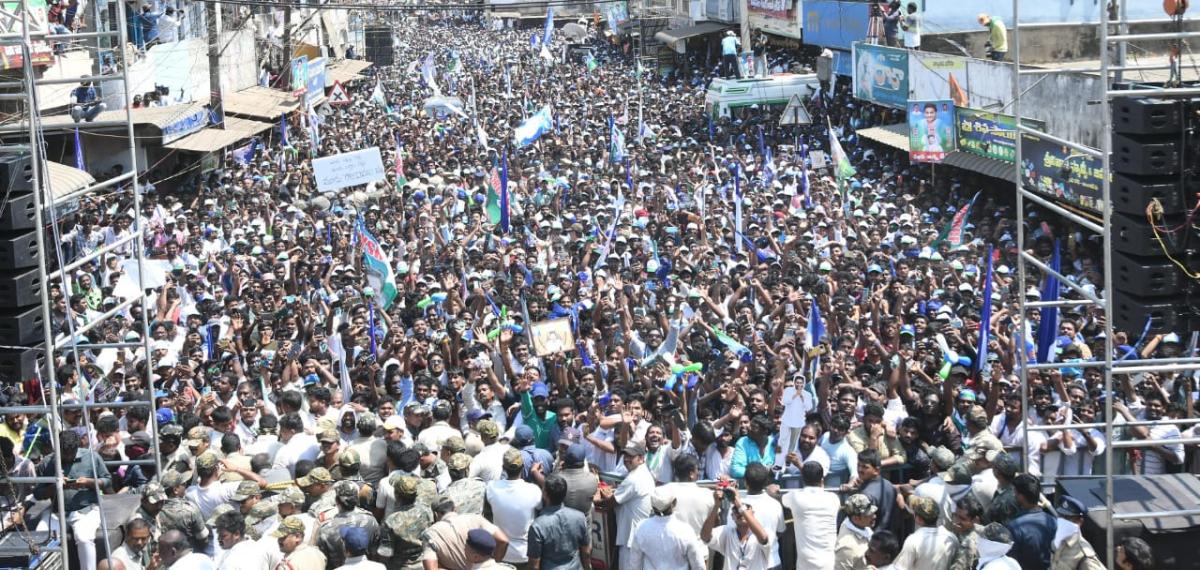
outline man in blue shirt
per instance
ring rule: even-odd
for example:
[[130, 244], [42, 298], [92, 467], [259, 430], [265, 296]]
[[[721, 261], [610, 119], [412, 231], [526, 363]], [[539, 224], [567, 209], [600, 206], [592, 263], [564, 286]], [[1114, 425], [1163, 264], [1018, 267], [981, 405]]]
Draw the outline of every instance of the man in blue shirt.
[[721, 73], [723, 77], [733, 77], [741, 78], [740, 70], [738, 68], [737, 57], [740, 46], [740, 41], [731, 29], [726, 34], [721, 43], [722, 47], [722, 71]]
[[752, 418], [750, 423], [749, 434], [738, 439], [736, 443], [730, 467], [730, 476], [736, 479], [742, 479], [745, 475], [747, 465], [758, 463], [770, 468], [775, 465], [775, 456], [776, 438], [772, 433], [774, 429], [773, 421], [767, 415], [757, 415]]
[[1016, 560], [1024, 570], [1046, 570], [1050, 568], [1052, 545], [1057, 529], [1056, 517], [1040, 507], [1040, 481], [1030, 474], [1022, 473], [1015, 477], [1012, 484], [1019, 510], [1017, 515], [1007, 526], [1013, 536], [1013, 546], [1009, 556]]

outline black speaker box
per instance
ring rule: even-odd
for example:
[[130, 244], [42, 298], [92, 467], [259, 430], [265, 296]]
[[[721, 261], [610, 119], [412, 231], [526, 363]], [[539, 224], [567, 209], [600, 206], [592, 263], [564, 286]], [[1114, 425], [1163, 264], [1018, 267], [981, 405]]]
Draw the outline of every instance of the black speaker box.
[[39, 253], [36, 232], [31, 231], [23, 233], [0, 233], [0, 270], [22, 269], [36, 266]]
[[1112, 104], [1113, 133], [1140, 135], [1156, 135], [1170, 133], [1179, 133], [1183, 127], [1182, 118], [1184, 110], [1190, 106], [1190, 101], [1162, 99], [1145, 97], [1124, 97], [1115, 99]]
[[[1113, 525], [1114, 538], [1118, 545], [1127, 537], [1138, 537], [1150, 544], [1154, 559], [1153, 569], [1200, 570], [1200, 556], [1196, 556], [1197, 546], [1200, 541], [1200, 516], [1175, 516], [1149, 519], [1127, 520], [1114, 520]], [[1115, 514], [1192, 510], [1200, 499], [1200, 479], [1190, 474], [1114, 476], [1112, 508]], [[1104, 477], [1059, 477], [1056, 482], [1056, 501], [1063, 496], [1071, 496], [1082, 502], [1087, 510], [1082, 528], [1083, 536], [1092, 546], [1102, 561], [1106, 559], [1107, 553], [1106, 535], [1109, 503], [1106, 498]]]
[[41, 304], [36, 306], [11, 309], [0, 309], [0, 343], [11, 346], [15, 345], [30, 346], [38, 342], [44, 341], [44, 333], [42, 326], [44, 322]]
[[[1192, 232], [1188, 229], [1169, 234], [1161, 231], [1158, 234], [1164, 244], [1160, 245], [1144, 213], [1139, 215], [1123, 214], [1114, 212], [1111, 218], [1112, 244], [1114, 250], [1136, 256], [1149, 257], [1164, 257], [1163, 247], [1173, 255], [1181, 252], [1186, 247], [1195, 248], [1200, 245], [1200, 237], [1184, 241]], [[1166, 215], [1159, 221], [1159, 225], [1168, 228], [1174, 228], [1187, 225], [1184, 215]]]
[[[1166, 297], [1177, 296], [1182, 292], [1193, 288], [1194, 281], [1187, 278], [1182, 270], [1175, 263], [1163, 256], [1153, 257], [1131, 256], [1115, 251], [1112, 254], [1112, 271], [1113, 285], [1118, 294], [1128, 294], [1140, 297]], [[1192, 253], [1185, 253], [1175, 258], [1192, 272], [1200, 271], [1200, 254]]]
[[1163, 297], [1142, 297], [1117, 291], [1113, 298], [1114, 313], [1112, 317], [1114, 328], [1131, 331], [1141, 331], [1146, 325], [1147, 319], [1150, 319], [1150, 333], [1165, 333], [1192, 330], [1200, 321], [1192, 307], [1196, 299], [1183, 295]]
[[[6, 204], [0, 212], [0, 231], [27, 231], [35, 228], [35, 204], [34, 193], [30, 192], [14, 193], [8, 195]], [[4, 195], [0, 194], [0, 200]]]
[[1120, 212], [1144, 217], [1147, 205], [1154, 199], [1158, 199], [1166, 213], [1183, 213], [1187, 207], [1185, 202], [1200, 192], [1200, 181], [1189, 181], [1184, 187], [1178, 176], [1139, 176], [1114, 172], [1110, 188], [1112, 205], [1115, 212]]
[[35, 268], [21, 272], [6, 272], [0, 273], [0, 308], [13, 308], [39, 304], [41, 300], [41, 282], [38, 269]]
[[1112, 138], [1112, 148], [1111, 167], [1114, 172], [1141, 175], [1170, 175], [1178, 173], [1180, 166], [1180, 135], [1145, 136], [1114, 134]]
[[39, 367], [44, 365], [44, 342], [29, 348], [17, 349], [0, 349], [0, 381], [8, 382], [28, 380], [37, 377]]
[[32, 161], [27, 153], [5, 153], [0, 155], [0, 191], [25, 192], [32, 192]]
[[364, 34], [366, 53], [366, 59], [378, 65], [392, 65], [394, 61], [394, 51], [393, 36], [391, 28], [383, 26], [373, 26], [365, 29]]

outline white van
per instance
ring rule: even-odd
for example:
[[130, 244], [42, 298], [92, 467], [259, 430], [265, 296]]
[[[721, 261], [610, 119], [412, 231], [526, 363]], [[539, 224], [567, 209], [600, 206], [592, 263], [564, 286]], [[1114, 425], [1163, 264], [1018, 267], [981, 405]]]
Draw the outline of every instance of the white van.
[[712, 81], [705, 96], [705, 111], [714, 118], [728, 117], [733, 109], [755, 105], [767, 106], [772, 105], [783, 106], [787, 104], [793, 95], [799, 95], [802, 99], [818, 91], [820, 87], [817, 74], [794, 74], [784, 73], [762, 78], [732, 79], [717, 78]]

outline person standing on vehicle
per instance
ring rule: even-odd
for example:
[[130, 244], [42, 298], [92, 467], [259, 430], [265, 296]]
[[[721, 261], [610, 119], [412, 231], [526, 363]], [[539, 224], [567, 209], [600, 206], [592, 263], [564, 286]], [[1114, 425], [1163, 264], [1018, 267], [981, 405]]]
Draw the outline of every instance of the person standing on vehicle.
[[721, 42], [722, 48], [722, 64], [721, 75], [726, 78], [731, 77], [741, 78], [740, 70], [738, 68], [737, 56], [739, 52], [740, 45], [740, 41], [732, 30], [728, 30]]

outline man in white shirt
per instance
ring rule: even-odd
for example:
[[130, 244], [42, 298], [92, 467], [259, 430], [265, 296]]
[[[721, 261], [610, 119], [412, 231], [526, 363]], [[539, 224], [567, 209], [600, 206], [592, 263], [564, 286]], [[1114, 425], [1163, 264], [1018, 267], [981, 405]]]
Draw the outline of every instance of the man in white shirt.
[[433, 424], [421, 431], [417, 438], [417, 442], [425, 444], [430, 449], [440, 450], [444, 441], [453, 436], [461, 436], [461, 432], [450, 425], [449, 422], [452, 411], [450, 404], [444, 400], [439, 400], [432, 407]]
[[[742, 504], [736, 492], [731, 489], [717, 489], [713, 494], [713, 506], [702, 528], [701, 539], [711, 550], [721, 553], [724, 559], [724, 570], [767, 570], [769, 566], [772, 537], [757, 520], [751, 507]], [[718, 519], [722, 499], [726, 494], [732, 502], [730, 511], [735, 523], [714, 527]]]
[[824, 489], [825, 472], [821, 465], [815, 462], [807, 462], [801, 468], [801, 475], [805, 485], [802, 489], [788, 492], [782, 499], [783, 505], [792, 511], [794, 519], [794, 527], [797, 556], [796, 567], [820, 570], [833, 570], [835, 560], [834, 554], [838, 530], [837, 523], [840, 500], [837, 495]]
[[502, 461], [505, 451], [512, 448], [507, 443], [497, 441], [500, 432], [498, 424], [490, 419], [482, 419], [476, 425], [476, 430], [485, 446], [483, 450], [472, 459], [469, 473], [469, 477], [476, 477], [486, 482], [502, 479]]
[[[684, 523], [674, 518], [672, 513], [677, 501], [669, 490], [662, 488], [652, 491], [650, 516], [638, 525], [630, 538], [628, 548], [621, 549], [630, 551], [628, 563], [623, 560], [618, 568], [633, 570], [702, 570], [706, 567], [703, 547], [695, 533]], [[638, 465], [634, 468], [644, 469], [644, 465]]]
[[485, 516], [492, 520], [509, 538], [509, 546], [502, 561], [511, 564], [524, 564], [528, 562], [527, 553], [527, 543], [529, 529], [535, 518], [542, 501], [542, 491], [535, 485], [525, 481], [521, 478], [524, 462], [523, 454], [513, 447], [504, 453], [503, 461], [504, 479], [489, 483], [486, 490]]
[[215, 524], [218, 540], [222, 549], [219, 557], [216, 561], [218, 570], [271, 570], [271, 560], [266, 549], [259, 542], [249, 539], [246, 535], [246, 526], [242, 513], [235, 511], [231, 511], [218, 516]]
[[[765, 493], [766, 487], [774, 481], [770, 468], [760, 463], [753, 463], [747, 466], [744, 479], [747, 494], [740, 499], [744, 504], [753, 508], [755, 517], [773, 538], [770, 545], [770, 568], [781, 566], [777, 535], [786, 531], [786, 524], [782, 505], [775, 499]], [[731, 514], [726, 524], [736, 524]]]
[[649, 517], [651, 512], [651, 495], [655, 488], [655, 481], [652, 474], [644, 465], [645, 447], [640, 442], [630, 441], [622, 450], [624, 465], [629, 473], [614, 492], [610, 487], [601, 489], [602, 499], [616, 501], [617, 529], [615, 542], [619, 549], [619, 569], [633, 569], [631, 547], [633, 543], [634, 530], [638, 524]]
[[798, 474], [804, 464], [811, 461], [820, 464], [824, 473], [828, 474], [831, 466], [830, 456], [818, 445], [819, 437], [817, 428], [813, 425], [807, 425], [799, 430], [798, 441], [795, 451], [787, 454], [786, 459], [786, 472], [790, 475]]
[[179, 37], [179, 30], [183, 19], [185, 15], [182, 11], [177, 13], [173, 7], [167, 7], [163, 16], [158, 19], [159, 42], [164, 43], [172, 43], [178, 41]]
[[[149, 560], [150, 553], [145, 549], [151, 538], [151, 528], [148, 520], [141, 518], [135, 518], [125, 524], [125, 538], [121, 546], [115, 549], [112, 554], [112, 560], [121, 562], [126, 570], [143, 570], [144, 566], [143, 562]], [[167, 498], [159, 486], [155, 492], [164, 502]]]
[[[1184, 452], [1182, 444], [1171, 444], [1147, 447], [1142, 450], [1142, 474], [1150, 475], [1166, 473], [1168, 465], [1180, 465], [1184, 460]], [[1136, 426], [1129, 428], [1131, 434], [1138, 439], [1164, 440], [1181, 438], [1181, 433], [1177, 425], [1156, 425], [1154, 426]], [[1167, 403], [1161, 393], [1151, 392], [1144, 397], [1144, 404], [1143, 419], [1147, 421], [1155, 421], [1160, 420], [1165, 416]]]
[[918, 528], [905, 540], [902, 548], [894, 563], [897, 568], [905, 570], [948, 570], [958, 547], [958, 540], [952, 532], [937, 523], [942, 511], [933, 500], [915, 496], [909, 499], [909, 505], [913, 512]]
[[298, 414], [288, 413], [279, 420], [280, 440], [283, 444], [276, 454], [274, 464], [274, 469], [286, 469], [294, 478], [296, 463], [301, 460], [309, 460], [314, 461], [320, 456], [320, 445], [314, 436], [305, 433], [303, 420]]
[[693, 455], [681, 455], [674, 460], [673, 467], [675, 481], [661, 487], [670, 491], [677, 501], [673, 511], [673, 517], [687, 524], [698, 536], [702, 529], [705, 521], [713, 507], [714, 500], [712, 492], [696, 483], [699, 474], [698, 461]]

